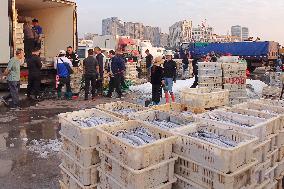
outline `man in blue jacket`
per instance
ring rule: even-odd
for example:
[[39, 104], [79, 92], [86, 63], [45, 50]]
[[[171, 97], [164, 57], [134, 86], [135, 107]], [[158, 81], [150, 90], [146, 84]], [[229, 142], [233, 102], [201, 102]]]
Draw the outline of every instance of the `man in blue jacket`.
[[109, 75], [110, 73], [110, 78], [109, 89], [107, 97], [111, 98], [113, 92], [115, 88], [118, 95], [118, 99], [122, 97], [121, 85], [121, 81], [123, 74], [125, 70], [125, 66], [123, 58], [116, 56], [115, 52], [112, 49], [109, 53], [109, 58], [111, 59], [109, 64], [108, 71]]

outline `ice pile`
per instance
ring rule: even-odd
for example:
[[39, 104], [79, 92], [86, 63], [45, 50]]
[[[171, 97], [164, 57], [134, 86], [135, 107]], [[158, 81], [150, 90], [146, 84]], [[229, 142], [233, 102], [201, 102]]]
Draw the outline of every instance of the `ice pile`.
[[44, 158], [48, 158], [48, 156], [59, 152], [61, 148], [62, 144], [62, 142], [57, 139], [53, 140], [47, 140], [41, 139], [39, 140], [32, 140], [27, 147], [28, 150], [35, 153], [39, 155], [39, 157]]
[[202, 131], [203, 130], [194, 133], [190, 133], [189, 136], [193, 137], [198, 138], [216, 145], [227, 148], [236, 147], [238, 144], [234, 141], [231, 139], [227, 137], [222, 135], [218, 135], [214, 133], [206, 131]]
[[153, 124], [163, 129], [168, 129], [177, 128], [181, 126], [181, 125], [170, 121], [162, 120], [155, 120], [153, 121], [149, 121], [149, 123]]
[[211, 112], [212, 113], [203, 114], [202, 117], [203, 118], [212, 120], [220, 122], [227, 124], [233, 124], [243, 127], [250, 127], [250, 125], [249, 124], [245, 124], [236, 120], [235, 119], [224, 116], [224, 115]]
[[88, 118], [73, 118], [72, 120], [77, 123], [82, 127], [94, 127], [99, 125], [106, 124], [112, 122], [114, 122], [114, 120], [110, 118], [104, 117], [98, 117], [92, 116]]
[[141, 127], [137, 127], [137, 128], [130, 130], [131, 131], [121, 130], [116, 132], [115, 135], [116, 136], [120, 138], [126, 142], [135, 146], [141, 146], [147, 144], [152, 143], [156, 141], [156, 139], [152, 133], [146, 128]]
[[137, 112], [137, 110], [129, 108], [124, 109], [115, 110], [113, 111], [122, 115], [126, 115]]

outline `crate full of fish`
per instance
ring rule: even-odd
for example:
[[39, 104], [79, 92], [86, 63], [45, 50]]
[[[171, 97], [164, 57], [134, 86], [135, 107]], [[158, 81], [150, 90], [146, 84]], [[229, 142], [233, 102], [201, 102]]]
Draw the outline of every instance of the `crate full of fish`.
[[205, 188], [187, 179], [182, 177], [183, 176], [176, 175], [177, 179], [177, 181], [178, 182], [174, 183], [173, 189], [203, 189]]
[[97, 184], [93, 185], [84, 185], [79, 181], [70, 173], [61, 165], [59, 167], [61, 171], [62, 179], [63, 180], [59, 181], [60, 183], [61, 189], [97, 189]]
[[198, 108], [190, 107], [189, 105], [178, 103], [167, 103], [169, 104], [164, 104], [156, 106], [153, 106], [151, 109], [155, 110], [164, 111], [181, 115], [187, 117], [191, 117], [195, 114], [203, 113], [206, 111], [202, 108]]
[[99, 142], [99, 148], [104, 150], [107, 153], [111, 155], [121, 162], [130, 167], [137, 170], [142, 169], [169, 159], [172, 158], [172, 146], [175, 141], [177, 137], [173, 134], [169, 132], [153, 126], [144, 122], [134, 120], [136, 121], [131, 121], [114, 123], [110, 125], [106, 125], [101, 127], [97, 127], [98, 136]]
[[95, 165], [100, 162], [99, 155], [99, 154], [95, 147], [83, 147], [77, 144], [73, 141], [67, 137], [60, 133], [62, 142], [62, 145], [61, 150], [63, 151], [71, 157], [77, 162], [83, 166], [84, 167], [89, 167], [93, 165]]
[[[110, 175], [104, 172], [100, 169], [99, 170], [100, 182], [98, 186], [99, 189], [134, 189], [134, 188], [131, 187], [131, 188], [128, 187], [123, 183], [118, 182], [117, 180]], [[162, 183], [160, 186], [152, 188], [150, 189], [172, 189], [172, 184], [177, 180], [175, 180], [172, 182]], [[139, 189], [140, 188], [135, 188], [135, 189]]]
[[71, 157], [67, 154], [65, 152], [61, 151], [62, 166], [70, 173], [81, 183], [86, 186], [90, 185], [94, 185], [98, 183], [99, 181], [99, 177], [97, 167], [98, 169], [99, 164], [88, 167], [84, 167], [77, 162]]
[[279, 120], [278, 118], [274, 118], [266, 120], [267, 119], [261, 118], [257, 118], [253, 116], [243, 115], [242, 115], [235, 113], [228, 112], [220, 110], [216, 110], [211, 112], [210, 112], [199, 115], [198, 116], [201, 120], [210, 122], [214, 121], [214, 122], [226, 124], [228, 128], [247, 133], [248, 134], [255, 136], [257, 136], [260, 142], [266, 140], [266, 137], [279, 132]]
[[100, 125], [104, 125], [112, 123], [112, 122], [121, 121], [121, 119], [117, 117], [106, 112], [101, 111], [97, 109], [88, 109], [86, 110], [82, 110], [69, 113], [64, 113], [59, 115], [59, 122], [61, 125], [61, 133], [68, 137], [83, 147], [94, 147], [97, 145], [97, 141], [96, 132], [95, 128]]
[[169, 130], [174, 130], [181, 127], [184, 127], [194, 122], [194, 121], [193, 117], [185, 117], [181, 115], [175, 115], [168, 112], [166, 112], [155, 110], [151, 110], [147, 111], [144, 111], [133, 115], [131, 118], [132, 119], [140, 120], [152, 125], [153, 125], [162, 129]]
[[116, 101], [118, 102], [113, 102], [105, 104], [101, 104], [95, 107], [103, 111], [105, 111], [114, 115], [125, 119], [126, 117], [126, 120], [128, 115], [129, 115], [137, 112], [146, 110], [147, 108], [144, 107], [140, 105], [127, 102], [121, 101]]
[[224, 173], [210, 167], [206, 166], [201, 163], [194, 162], [190, 159], [185, 157], [180, 156], [175, 166], [175, 173], [180, 176], [181, 176], [207, 189], [234, 189], [249, 188], [255, 184], [254, 173], [256, 163], [257, 165], [257, 160], [245, 165], [234, 172]]
[[266, 113], [258, 111], [259, 110], [243, 109], [235, 107], [229, 107], [231, 108], [226, 108], [225, 111], [226, 111], [239, 114], [244, 115], [252, 116], [255, 117], [260, 118], [269, 119], [279, 116], [276, 114]]
[[144, 169], [135, 170], [130, 167], [119, 161], [114, 157], [106, 153], [99, 149], [101, 161], [100, 169], [105, 173], [111, 176], [117, 181], [125, 186], [125, 188], [145, 189], [148, 188], [155, 188], [159, 187], [165, 183], [171, 183], [175, 181], [174, 172], [174, 167], [177, 157], [172, 158], [168, 160], [163, 161], [159, 163], [148, 167]]
[[242, 132], [235, 131], [227, 128], [217, 123], [207, 123], [199, 122], [185, 128], [177, 129], [176, 132], [178, 135], [178, 139], [174, 146], [174, 152], [179, 155], [186, 157], [205, 166], [215, 169], [224, 173], [233, 172], [237, 170], [244, 165], [249, 164], [253, 161], [252, 155], [253, 151], [253, 146], [257, 139], [257, 138], [253, 136], [247, 135]]
[[188, 105], [192, 107], [196, 107], [209, 108], [218, 107], [228, 105], [229, 101], [229, 92], [228, 90], [218, 89], [200, 88], [196, 89], [192, 89], [188, 88], [181, 91], [180, 95], [181, 97], [181, 102]]

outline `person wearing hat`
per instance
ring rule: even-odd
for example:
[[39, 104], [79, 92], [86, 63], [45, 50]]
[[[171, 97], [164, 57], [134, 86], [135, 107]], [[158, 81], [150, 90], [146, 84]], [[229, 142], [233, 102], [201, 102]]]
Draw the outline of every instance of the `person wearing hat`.
[[173, 61], [173, 53], [170, 51], [169, 51], [165, 54], [166, 58], [166, 59], [164, 63], [164, 75], [165, 85], [164, 89], [166, 101], [166, 103], [169, 103], [170, 99], [170, 95], [173, 103], [174, 101], [175, 103], [175, 97], [173, 91], [173, 82], [176, 82], [177, 69], [177, 65], [175, 61]]
[[150, 80], [151, 76], [151, 69], [153, 62], [153, 57], [150, 53], [149, 49], [148, 48], [145, 52], [147, 56], [144, 58], [146, 58], [146, 62], [147, 76], [148, 82]]
[[72, 70], [72, 62], [66, 57], [66, 53], [64, 50], [60, 50], [59, 54], [54, 63], [54, 67], [57, 71], [57, 74], [59, 78], [59, 84], [57, 89], [58, 97], [59, 98], [63, 97], [62, 96], [62, 88], [65, 84], [66, 86], [66, 91], [65, 95], [68, 100], [69, 100], [72, 98], [72, 94], [70, 81], [70, 77]]
[[161, 64], [163, 64], [163, 60], [162, 57], [158, 57], [154, 59], [154, 63], [151, 69], [151, 75], [152, 93], [152, 103], [153, 105], [157, 105], [160, 103], [160, 99], [162, 90], [162, 86], [164, 83], [163, 76], [164, 78], [164, 72], [162, 66], [161, 68]]
[[38, 19], [33, 19], [32, 22], [33, 27], [32, 28], [34, 32], [35, 40], [35, 48], [41, 49], [41, 35], [43, 34], [43, 30], [41, 26], [40, 27]]

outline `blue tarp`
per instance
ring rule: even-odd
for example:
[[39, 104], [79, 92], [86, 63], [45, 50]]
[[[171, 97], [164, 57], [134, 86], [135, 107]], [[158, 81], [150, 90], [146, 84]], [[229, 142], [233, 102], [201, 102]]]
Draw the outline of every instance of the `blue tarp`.
[[193, 47], [193, 46], [188, 50], [192, 53], [197, 56], [201, 56], [211, 52], [214, 51], [215, 53], [223, 55], [228, 53], [234, 56], [251, 57], [260, 57], [267, 56], [269, 52], [269, 42], [235, 42], [233, 43], [210, 43], [204, 46], [200, 47]]

